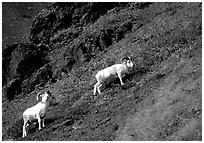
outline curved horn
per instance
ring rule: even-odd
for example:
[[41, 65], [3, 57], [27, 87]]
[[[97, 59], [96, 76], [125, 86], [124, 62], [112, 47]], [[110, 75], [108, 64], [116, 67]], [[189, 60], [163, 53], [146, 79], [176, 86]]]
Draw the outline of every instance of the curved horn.
[[39, 96], [41, 95], [41, 92], [38, 92], [37, 95], [36, 99], [39, 100]]
[[48, 91], [46, 92], [50, 95], [53, 100], [54, 98], [51, 93], [52, 92]]
[[122, 63], [123, 63], [128, 60], [130, 60], [129, 57], [125, 57], [123, 58], [122, 59]]

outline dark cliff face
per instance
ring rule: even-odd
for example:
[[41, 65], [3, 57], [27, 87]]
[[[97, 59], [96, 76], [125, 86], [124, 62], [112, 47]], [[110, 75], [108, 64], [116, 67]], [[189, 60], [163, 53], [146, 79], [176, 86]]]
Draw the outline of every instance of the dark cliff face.
[[46, 9], [45, 9], [35, 17], [31, 30], [30, 39], [31, 43], [37, 44], [42, 43], [46, 44], [50, 44], [50, 38], [58, 31], [62, 29], [65, 29], [69, 27], [75, 27], [73, 28], [83, 27], [88, 24], [90, 23], [94, 23], [99, 17], [103, 15], [109, 10], [114, 8], [115, 7], [120, 6], [124, 6], [128, 3], [115, 3], [112, 2], [108, 3], [56, 3], [52, 5], [51, 5]]
[[[21, 86], [23, 81], [31, 77], [33, 73], [42, 67], [48, 62], [45, 58], [45, 54], [46, 50], [45, 46], [35, 46], [30, 44], [16, 43], [11, 46], [7, 46], [7, 48], [3, 50], [3, 58], [2, 62], [3, 66], [3, 78], [2, 80], [5, 91], [4, 93], [7, 97], [9, 100], [14, 99], [14, 96], [20, 94], [23, 89]], [[14, 85], [17, 87], [13, 89], [13, 81], [18, 81], [18, 83]], [[17, 93], [16, 89], [17, 90], [19, 91]], [[11, 90], [13, 91], [8, 91]]]
[[[2, 53], [3, 75], [3, 139], [20, 140], [114, 140], [202, 140], [201, 105], [202, 89], [201, 84], [202, 71], [201, 67], [202, 63], [202, 3], [53, 3], [42, 10], [35, 16], [31, 28], [31, 32], [29, 36], [30, 43], [15, 43], [3, 49]], [[47, 90], [49, 90], [56, 99], [54, 106], [51, 106], [46, 117], [46, 127], [39, 131], [35, 130], [35, 126], [30, 126], [29, 135], [25, 138], [21, 138], [22, 134], [22, 113], [26, 108], [34, 105], [37, 92]], [[118, 79], [110, 79], [102, 89], [102, 95], [93, 96], [93, 86], [96, 82], [94, 76], [100, 70], [106, 67], [120, 62], [124, 56], [130, 56], [134, 64], [134, 68], [130, 69], [127, 75], [123, 77], [125, 85], [121, 86]], [[28, 18], [25, 14], [22, 18]]]

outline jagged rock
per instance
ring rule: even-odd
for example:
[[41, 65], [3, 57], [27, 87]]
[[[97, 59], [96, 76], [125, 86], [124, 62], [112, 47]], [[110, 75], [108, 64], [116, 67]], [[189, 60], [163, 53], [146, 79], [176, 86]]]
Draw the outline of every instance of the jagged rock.
[[2, 68], [3, 66], [2, 74], [3, 76], [2, 75], [2, 80], [3, 86], [7, 84], [9, 75], [9, 64], [11, 60], [11, 55], [15, 48], [17, 48], [18, 44], [19, 43], [14, 43], [14, 44], [10, 46], [8, 45], [6, 45], [6, 48], [2, 50]]
[[12, 80], [11, 80], [7, 85], [3, 87], [3, 94], [7, 96], [5, 97], [10, 101], [14, 99], [16, 97], [14, 96], [21, 93], [21, 81], [22, 83], [21, 79], [17, 78], [16, 78]]
[[22, 84], [22, 90], [24, 93], [28, 93], [33, 91], [34, 90], [36, 86], [40, 86], [40, 87], [44, 86], [47, 81], [48, 83], [48, 80], [52, 78], [52, 67], [48, 64], [45, 65], [34, 73], [33, 76], [32, 76], [29, 78], [25, 80], [24, 81]]
[[6, 85], [5, 88], [6, 89], [4, 93], [6, 94], [9, 100], [11, 100], [14, 98], [15, 94], [17, 94], [21, 93], [21, 82], [32, 75], [35, 71], [44, 65], [48, 61], [45, 59], [46, 51], [48, 50], [46, 46], [44, 45], [34, 46], [36, 45], [28, 44], [16, 43], [8, 47], [3, 51], [3, 76], [2, 74], [3, 80], [3, 85]]
[[36, 45], [40, 43], [48, 44], [50, 43], [50, 39], [54, 34], [56, 32], [61, 29], [65, 28], [65, 29], [71, 26], [76, 27], [80, 27], [89, 23], [92, 23], [96, 21], [101, 15], [105, 14], [108, 10], [112, 9], [117, 6], [121, 5], [126, 5], [129, 3], [113, 3], [115, 2], [107, 3], [92, 3], [88, 2], [90, 3], [55, 3], [49, 6], [45, 9], [40, 12], [35, 18], [31, 28], [30, 41], [32, 43], [36, 44]]
[[[42, 10], [35, 18], [33, 24], [31, 28], [30, 40], [32, 44], [37, 44], [41, 43], [50, 45], [52, 51], [52, 62], [54, 63], [53, 68], [53, 77], [57, 78], [57, 79], [61, 78], [61, 73], [62, 69], [66, 69], [65, 72], [66, 73], [71, 70], [75, 63], [78, 67], [85, 62], [91, 61], [89, 60], [94, 57], [101, 51], [106, 49], [113, 44], [113, 38], [116, 34], [115, 31], [116, 28], [111, 27], [111, 28], [104, 27], [100, 28], [93, 32], [84, 32], [88, 25], [93, 23], [98, 20], [98, 18], [104, 15], [108, 11], [116, 7], [123, 7], [129, 3], [55, 3]], [[121, 27], [123, 27], [121, 31], [125, 34], [129, 30], [131, 30], [125, 22], [123, 22]], [[57, 53], [63, 54], [63, 59], [59, 54]], [[119, 41], [123, 38], [118, 38]]]
[[10, 78], [14, 78], [15, 76], [19, 76], [24, 79], [28, 77], [37, 69], [38, 69], [43, 66], [46, 62], [43, 58], [45, 56], [43, 52], [37, 47], [33, 45], [27, 44], [19, 44], [16, 49], [12, 52], [11, 59], [9, 66], [10, 70]]

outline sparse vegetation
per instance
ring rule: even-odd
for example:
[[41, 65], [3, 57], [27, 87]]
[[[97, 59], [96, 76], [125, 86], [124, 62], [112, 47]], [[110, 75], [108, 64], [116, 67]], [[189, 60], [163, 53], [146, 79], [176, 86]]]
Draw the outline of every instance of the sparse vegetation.
[[[39, 35], [32, 31], [31, 42], [38, 51], [43, 51], [43, 58], [46, 62], [36, 69], [27, 75], [25, 79], [21, 79], [23, 85], [23, 89], [28, 89], [32, 85], [32, 90], [26, 93], [20, 88], [10, 102], [4, 99], [2, 106], [2, 136], [3, 140], [47, 140], [62, 141], [75, 140], [104, 141], [115, 140], [176, 141], [186, 140], [191, 141], [202, 141], [202, 91], [201, 93], [202, 78], [202, 3], [114, 3], [100, 14], [99, 10], [95, 16], [96, 9], [92, 9], [94, 5], [101, 7], [100, 4], [83, 3], [82, 5], [86, 5], [87, 10], [83, 9], [79, 5], [75, 4], [76, 11], [71, 13], [74, 18], [73, 22], [68, 20], [68, 25], [62, 21], [60, 26], [60, 18], [56, 21], [51, 18], [54, 25], [38, 31]], [[39, 131], [35, 125], [31, 126], [29, 134], [25, 138], [21, 138], [23, 121], [22, 116], [23, 111], [28, 107], [35, 105], [35, 96], [38, 91], [43, 91], [48, 89], [57, 99], [48, 112], [45, 121], [46, 127]], [[100, 96], [93, 96], [93, 88], [95, 81], [94, 75], [100, 70], [119, 62], [125, 56], [131, 56], [134, 66], [123, 79], [125, 85], [121, 87], [119, 79], [110, 79]], [[9, 64], [12, 59], [11, 54], [15, 45], [6, 50], [3, 66], [4, 74], [9, 77], [10, 69], [7, 67], [14, 68]], [[58, 7], [57, 16], [60, 8], [60, 14], [65, 13], [65, 17], [70, 14], [67, 5], [62, 6], [60, 2], [44, 10], [49, 16], [49, 11]], [[44, 18], [45, 13], [41, 12], [36, 18], [32, 28], [34, 30], [36, 25], [47, 24]], [[35, 46], [35, 42], [43, 44], [47, 44], [46, 48], [43, 46]], [[9, 79], [4, 82], [4, 86], [8, 86]], [[103, 41], [102, 31], [107, 39]], [[54, 32], [46, 37], [46, 32]], [[73, 5], [70, 3], [69, 8]], [[85, 18], [85, 22], [81, 21]], [[48, 73], [49, 77], [45, 77]]]

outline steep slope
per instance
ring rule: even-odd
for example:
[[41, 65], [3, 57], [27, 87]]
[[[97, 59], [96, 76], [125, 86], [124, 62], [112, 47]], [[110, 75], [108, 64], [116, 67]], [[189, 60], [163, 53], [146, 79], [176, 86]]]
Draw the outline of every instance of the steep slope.
[[[53, 51], [47, 55], [50, 57], [53, 73], [59, 73], [58, 80], [54, 83], [49, 83], [22, 98], [3, 103], [3, 139], [22, 140], [111, 140], [202, 140], [202, 126], [201, 119], [202, 111], [201, 94], [202, 72], [201, 68], [202, 62], [202, 40], [201, 3], [155, 3], [140, 7], [135, 3], [131, 3], [126, 6], [113, 9], [108, 12], [93, 23], [84, 26], [84, 29], [77, 38], [73, 38], [71, 43], [66, 43], [66, 37], [71, 29], [68, 28], [62, 31], [54, 37], [59, 39], [52, 44]], [[29, 106], [34, 105], [35, 95], [40, 90], [50, 90], [56, 99], [50, 109], [46, 118], [46, 127], [38, 132], [34, 125], [30, 127], [29, 134], [26, 138], [21, 138], [22, 132], [22, 112]], [[125, 82], [125, 86], [120, 86], [118, 79], [114, 79], [107, 85], [103, 89], [101, 95], [93, 96], [93, 84], [95, 83], [94, 76], [97, 71], [114, 63], [118, 63], [125, 54], [131, 56], [135, 65], [130, 71], [128, 75], [124, 77]], [[73, 47], [80, 49], [79, 45], [90, 44], [97, 47], [96, 43], [100, 44], [100, 30], [106, 28], [110, 33], [112, 43], [100, 51], [93, 51], [93, 55], [86, 60], [82, 60], [84, 56], [80, 56], [78, 65], [73, 64], [70, 70], [67, 70], [67, 63], [59, 64], [67, 60], [70, 53], [69, 50]], [[93, 43], [86, 41], [91, 39]]]
[[[202, 82], [201, 77], [202, 73], [201, 64], [201, 45], [199, 45], [201, 39], [202, 38], [198, 39], [183, 52], [181, 57], [174, 55], [160, 65], [159, 69], [150, 74], [150, 78], [145, 83], [146, 87], [148, 84], [151, 92], [144, 93], [147, 95], [137, 95], [142, 98], [147, 97], [143, 102], [138, 103], [139, 108], [137, 108], [137, 112], [129, 116], [123, 128], [119, 132], [116, 140], [183, 140], [202, 140], [201, 130], [202, 131], [201, 121], [202, 117], [202, 85], [201, 87]], [[144, 86], [143, 93], [146, 89]], [[140, 106], [144, 106], [145, 105], [141, 110]], [[147, 83], [149, 82], [154, 82], [151, 84]]]
[[[31, 28], [30, 39], [30, 43], [15, 43], [10, 46], [8, 44], [3, 50], [3, 83], [4, 89], [3, 96], [5, 99], [11, 100], [15, 98], [23, 98], [22, 94], [26, 94], [32, 92], [35, 88], [39, 86], [43, 86], [48, 80], [51, 82], [56, 82], [56, 79], [59, 79], [62, 72], [69, 72], [73, 66], [91, 58], [90, 52], [91, 48], [88, 50], [87, 44], [84, 40], [90, 39], [88, 37], [84, 39], [83, 27], [85, 28], [97, 20], [97, 18], [104, 14], [109, 10], [118, 6], [121, 7], [126, 5], [129, 3], [60, 3], [54, 3], [41, 11], [34, 19], [33, 24]], [[33, 56], [26, 53], [35, 53], [37, 48], [39, 56], [42, 56], [43, 63], [35, 64], [38, 67], [32, 66], [30, 68], [30, 64], [34, 61], [39, 62], [38, 58], [32, 57]], [[23, 67], [29, 67], [29, 73], [25, 79], [22, 72], [13, 72], [13, 70], [23, 71], [26, 69]], [[21, 51], [17, 54], [22, 55], [25, 55], [21, 58], [15, 58], [15, 51]], [[45, 75], [41, 72], [49, 73], [48, 79], [43, 79], [42, 75]], [[99, 40], [99, 33], [95, 35]], [[73, 41], [74, 41], [70, 46], [69, 43]], [[43, 56], [39, 54], [43, 52]], [[13, 61], [16, 61], [14, 66]], [[16, 86], [16, 89], [11, 87]], [[88, 33], [90, 31], [84, 30]]]

